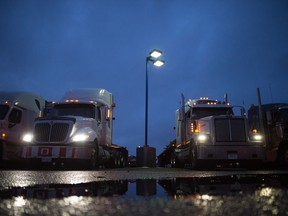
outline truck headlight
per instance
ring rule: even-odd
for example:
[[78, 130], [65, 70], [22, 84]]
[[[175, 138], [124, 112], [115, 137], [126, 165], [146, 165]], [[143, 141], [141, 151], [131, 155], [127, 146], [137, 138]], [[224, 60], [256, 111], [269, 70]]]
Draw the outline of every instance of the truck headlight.
[[209, 135], [205, 134], [199, 134], [198, 133], [197, 138], [198, 143], [207, 143], [209, 139]]
[[84, 134], [77, 134], [73, 136], [72, 139], [73, 142], [82, 142], [87, 140], [89, 136], [90, 135]]
[[23, 141], [28, 143], [32, 142], [33, 138], [34, 138], [33, 134], [27, 133], [29, 134], [25, 134], [22, 139]]
[[260, 142], [263, 141], [263, 136], [260, 134], [252, 134], [251, 137], [252, 141]]

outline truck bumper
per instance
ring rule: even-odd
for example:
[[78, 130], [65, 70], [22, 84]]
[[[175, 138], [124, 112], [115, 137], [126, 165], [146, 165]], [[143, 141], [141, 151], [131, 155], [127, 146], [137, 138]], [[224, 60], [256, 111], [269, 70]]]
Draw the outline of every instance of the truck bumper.
[[254, 146], [250, 145], [242, 146], [234, 146], [204, 145], [198, 145], [197, 148], [197, 153], [198, 159], [203, 160], [228, 160], [235, 161], [240, 160], [238, 161], [249, 160], [262, 160], [262, 162], [265, 158], [264, 149], [264, 147], [260, 146]]
[[84, 160], [91, 159], [92, 149], [93, 151], [93, 146], [91, 145], [79, 146], [46, 146], [44, 145], [38, 146], [32, 145], [34, 146], [26, 146], [22, 148], [21, 155], [20, 157], [23, 159], [37, 159], [41, 161], [42, 162], [52, 162], [62, 160], [62, 161], [69, 160]]

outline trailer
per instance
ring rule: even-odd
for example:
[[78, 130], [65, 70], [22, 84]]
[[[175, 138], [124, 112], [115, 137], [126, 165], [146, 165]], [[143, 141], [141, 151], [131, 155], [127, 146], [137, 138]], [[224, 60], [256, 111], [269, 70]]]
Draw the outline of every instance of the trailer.
[[244, 108], [239, 106], [240, 114], [235, 116], [234, 111], [236, 106], [230, 106], [227, 100], [221, 102], [217, 100], [211, 100], [207, 98], [203, 98], [192, 100], [190, 99], [184, 104], [184, 96], [182, 96], [182, 106], [176, 110], [176, 138], [175, 142], [171, 142], [158, 157], [159, 166], [184, 167], [188, 166], [194, 169], [210, 169], [226, 167], [241, 167], [254, 169], [259, 167], [262, 163], [264, 159], [264, 146], [260, 135], [249, 133], [248, 124]]
[[67, 91], [58, 103], [54, 103], [53, 108], [50, 108], [49, 115], [35, 120], [34, 129], [32, 133], [28, 133], [23, 139], [26, 143], [21, 156], [28, 161], [38, 161], [38, 163], [56, 165], [62, 166], [71, 163], [79, 163], [86, 167], [95, 168], [100, 166], [111, 167], [124, 167], [128, 159], [128, 152], [126, 148], [116, 145], [112, 143], [113, 120], [113, 109], [115, 105], [112, 94], [104, 89], [76, 89]]
[[21, 91], [15, 92], [2, 91], [0, 94], [0, 160], [4, 163], [5, 161], [17, 159], [19, 150], [22, 145], [22, 140], [23, 136], [33, 128], [34, 123], [34, 119], [42, 115], [42, 112], [45, 106], [46, 101], [43, 97], [33, 93]]

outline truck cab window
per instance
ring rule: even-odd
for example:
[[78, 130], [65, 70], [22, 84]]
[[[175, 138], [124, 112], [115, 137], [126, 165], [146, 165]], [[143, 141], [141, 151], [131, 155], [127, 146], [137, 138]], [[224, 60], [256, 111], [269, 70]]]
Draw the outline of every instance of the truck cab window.
[[3, 120], [4, 119], [6, 115], [9, 110], [9, 106], [7, 105], [0, 105], [0, 120]]
[[193, 115], [195, 115], [196, 119], [197, 119], [209, 116], [227, 115], [233, 115], [233, 112], [231, 108], [193, 108]]
[[91, 104], [72, 104], [74, 105], [68, 104], [58, 104], [60, 105], [55, 105], [52, 111], [53, 112], [53, 116], [80, 116], [90, 118], [95, 118], [95, 106]]
[[22, 111], [21, 111], [17, 109], [13, 108], [9, 115], [8, 120], [10, 123], [16, 123], [14, 124], [19, 123], [21, 122], [22, 115]]

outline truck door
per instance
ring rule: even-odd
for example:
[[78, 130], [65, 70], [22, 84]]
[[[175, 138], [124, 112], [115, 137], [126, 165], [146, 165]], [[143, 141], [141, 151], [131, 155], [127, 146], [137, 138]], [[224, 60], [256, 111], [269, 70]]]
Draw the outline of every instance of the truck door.
[[23, 129], [22, 121], [23, 115], [23, 111], [17, 108], [13, 107], [9, 113], [7, 118], [6, 119], [5, 128], [6, 136], [6, 140], [14, 143], [18, 143], [20, 139], [20, 134], [22, 133]]
[[101, 118], [100, 123], [98, 127], [98, 141], [100, 145], [106, 145], [107, 143], [107, 129], [106, 112], [106, 106], [101, 106], [100, 108]]

